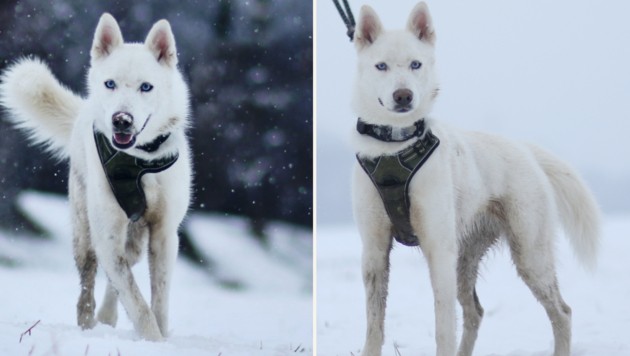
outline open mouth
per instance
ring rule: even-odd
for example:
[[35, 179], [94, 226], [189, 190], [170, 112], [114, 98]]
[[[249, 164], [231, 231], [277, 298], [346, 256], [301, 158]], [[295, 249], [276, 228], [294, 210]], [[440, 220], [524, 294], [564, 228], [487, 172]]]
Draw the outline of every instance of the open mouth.
[[123, 149], [129, 148], [135, 144], [136, 139], [136, 135], [135, 135], [130, 132], [122, 131], [124, 132], [118, 132], [114, 131], [112, 139], [112, 143], [118, 148]]
[[133, 125], [134, 120], [131, 114], [124, 112], [116, 112], [112, 117], [113, 132], [111, 141], [116, 148], [121, 149], [126, 149], [132, 147], [136, 142], [136, 137], [143, 131], [151, 117], [151, 114], [146, 118], [142, 127], [138, 132]]

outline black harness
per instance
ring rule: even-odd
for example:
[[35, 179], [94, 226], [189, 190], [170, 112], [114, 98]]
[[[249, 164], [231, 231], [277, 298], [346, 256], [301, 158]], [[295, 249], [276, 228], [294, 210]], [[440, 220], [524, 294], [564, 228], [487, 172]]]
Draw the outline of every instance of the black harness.
[[425, 131], [424, 120], [420, 120], [412, 126], [401, 128], [394, 128], [390, 126], [366, 124], [359, 119], [357, 126], [358, 132], [386, 142], [402, 142], [412, 139], [417, 139], [414, 144], [393, 155], [386, 155], [373, 158], [357, 157], [359, 163], [374, 184], [383, 202], [388, 216], [392, 224], [392, 236], [399, 242], [407, 246], [419, 246], [419, 240], [415, 234], [411, 225], [410, 214], [410, 203], [408, 190], [411, 179], [427, 160], [440, 143], [439, 139], [429, 130]]
[[[178, 159], [178, 154], [148, 161], [117, 150], [113, 148], [108, 138], [103, 134], [94, 129], [94, 137], [99, 157], [106, 176], [112, 191], [119, 205], [125, 212], [128, 218], [134, 222], [140, 219], [144, 213], [147, 205], [145, 196], [141, 181], [142, 176], [147, 173], [157, 173], [165, 170], [172, 166]], [[159, 136], [153, 141], [137, 148], [150, 152], [156, 151], [162, 143], [168, 139], [169, 134]]]

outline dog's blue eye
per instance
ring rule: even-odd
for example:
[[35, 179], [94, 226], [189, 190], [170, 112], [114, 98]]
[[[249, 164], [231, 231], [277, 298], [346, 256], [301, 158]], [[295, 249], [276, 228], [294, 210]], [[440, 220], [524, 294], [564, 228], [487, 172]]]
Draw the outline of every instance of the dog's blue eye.
[[420, 68], [422, 64], [422, 63], [416, 60], [415, 60], [411, 62], [410, 67], [413, 70], [421, 69]]
[[115, 81], [111, 80], [106, 80], [104, 84], [106, 88], [111, 89], [113, 89], [112, 90], [116, 88], [116, 84]]
[[152, 90], [154, 86], [149, 83], [145, 82], [141, 84], [140, 89], [143, 92], [148, 92]]
[[388, 69], [388, 67], [386, 63], [382, 62], [378, 63], [374, 66], [380, 71], [384, 71]]

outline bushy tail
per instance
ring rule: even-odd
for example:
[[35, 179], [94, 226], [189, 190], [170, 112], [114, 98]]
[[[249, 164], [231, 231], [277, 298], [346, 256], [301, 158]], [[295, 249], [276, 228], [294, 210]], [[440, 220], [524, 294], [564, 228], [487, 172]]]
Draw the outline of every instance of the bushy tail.
[[47, 149], [60, 158], [68, 157], [67, 147], [70, 140], [73, 125], [80, 109], [82, 99], [64, 86], [57, 80], [46, 65], [38, 59], [32, 59], [24, 58], [9, 66], [4, 72], [1, 78], [0, 91], [0, 103], [8, 112], [8, 119], [17, 127], [25, 130], [29, 133], [29, 137], [33, 142], [45, 145]]
[[577, 173], [568, 165], [539, 148], [531, 146], [536, 158], [551, 182], [555, 193], [555, 198], [559, 211], [562, 224], [577, 257], [587, 268], [592, 269], [596, 266], [600, 235], [600, 214], [598, 206], [593, 196]]

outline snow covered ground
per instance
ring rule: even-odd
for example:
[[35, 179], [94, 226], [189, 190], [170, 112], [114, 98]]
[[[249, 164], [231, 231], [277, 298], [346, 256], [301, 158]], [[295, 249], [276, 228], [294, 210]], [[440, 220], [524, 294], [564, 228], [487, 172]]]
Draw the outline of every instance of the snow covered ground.
[[[630, 270], [630, 215], [605, 217], [603, 228], [603, 236], [598, 268], [594, 273], [587, 272], [579, 266], [565, 238], [561, 235], [557, 240], [558, 276], [563, 297], [573, 310], [573, 355], [600, 355], [615, 356], [630, 355], [630, 339], [628, 331], [630, 324], [630, 286], [627, 275]], [[360, 354], [364, 339], [365, 326], [364, 297], [360, 271], [361, 242], [355, 227], [348, 225], [323, 225], [317, 229], [317, 333], [318, 355], [325, 356]], [[518, 277], [510, 260], [508, 249], [503, 246], [488, 253], [482, 267], [477, 289], [485, 313], [475, 350], [475, 355], [550, 355], [553, 351], [553, 338], [550, 324], [543, 309]], [[384, 355], [397, 355], [395, 348], [403, 355], [435, 355], [433, 300], [427, 267], [420, 251], [397, 244], [392, 252], [390, 290], [386, 315]], [[461, 325], [461, 310], [458, 306], [458, 320]]]
[[[101, 325], [89, 331], [81, 331], [76, 325], [75, 307], [79, 291], [78, 277], [73, 262], [67, 201], [56, 196], [29, 193], [22, 196], [19, 204], [51, 232], [52, 238], [48, 240], [37, 240], [0, 233], [0, 355], [218, 355], [231, 356], [312, 354], [312, 322], [311, 259], [309, 249], [310, 232], [278, 224], [270, 226], [273, 253], [265, 253], [263, 247], [247, 235], [244, 222], [234, 218], [194, 215], [190, 218], [189, 231], [204, 253], [211, 254], [212, 260], [241, 285], [239, 290], [231, 290], [219, 287], [206, 271], [180, 258], [176, 266], [171, 296], [170, 322], [171, 336], [164, 342], [157, 343], [140, 340], [120, 305], [117, 328]], [[146, 257], [133, 269], [146, 300], [150, 294]], [[97, 278], [96, 297], [99, 303], [104, 292], [105, 276], [101, 273]], [[37, 325], [20, 340], [21, 334], [38, 321]], [[297, 247], [288, 239], [289, 234], [299, 243]], [[302, 253], [308, 261], [292, 257]], [[229, 239], [233, 239], [240, 249], [234, 249]]]

